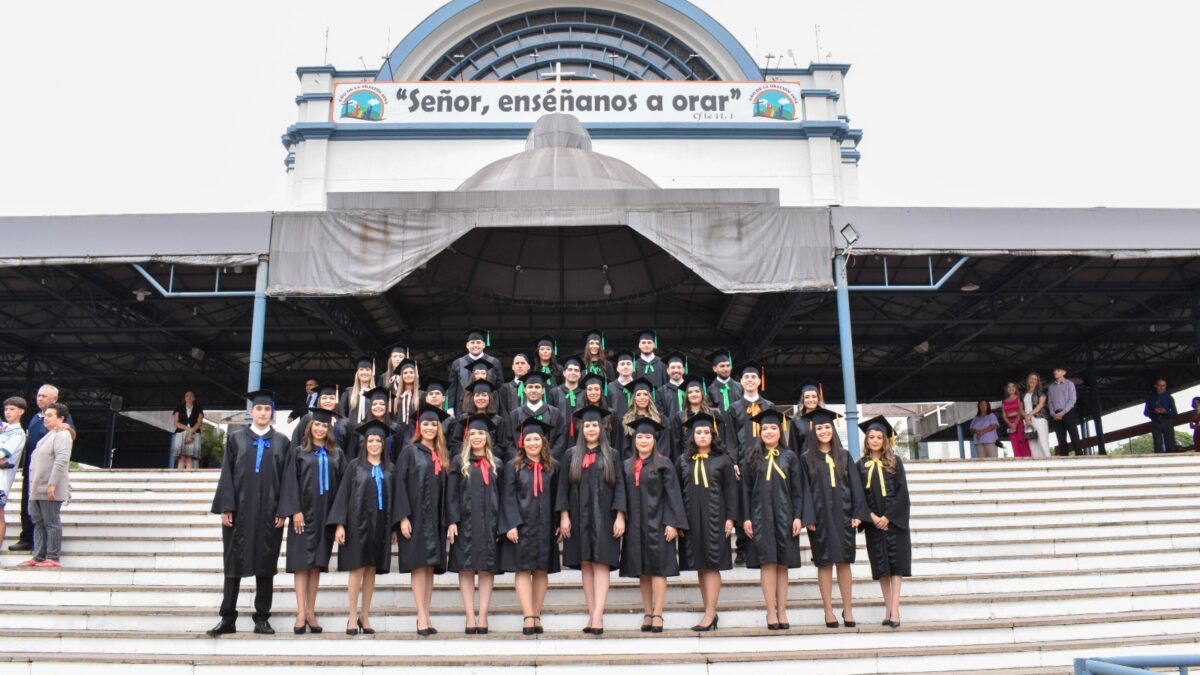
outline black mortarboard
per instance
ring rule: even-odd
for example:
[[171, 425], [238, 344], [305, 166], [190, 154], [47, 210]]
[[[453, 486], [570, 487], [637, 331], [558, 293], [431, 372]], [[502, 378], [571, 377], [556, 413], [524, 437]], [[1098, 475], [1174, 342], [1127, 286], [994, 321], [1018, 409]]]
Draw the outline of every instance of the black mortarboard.
[[570, 365], [575, 365], [582, 370], [583, 368], [583, 360], [581, 356], [577, 355], [571, 355], [564, 358], [561, 362], [562, 367], [565, 368]]
[[687, 359], [685, 355], [677, 351], [669, 354], [662, 359], [665, 365], [674, 362], [678, 362], [686, 366], [687, 364]]
[[467, 414], [465, 427], [469, 430], [482, 430], [494, 435], [496, 431], [496, 427], [490, 414], [485, 413]]
[[601, 349], [606, 349], [606, 340], [603, 332], [597, 329], [593, 329], [584, 333], [585, 344], [593, 340], [599, 341], [601, 345]]
[[374, 358], [368, 355], [357, 357], [355, 361], [355, 369], [367, 368], [372, 369], [374, 368]]
[[464, 365], [464, 369], [472, 373], [482, 370], [486, 372], [490, 375], [495, 366], [487, 358], [480, 358], [468, 364]]
[[357, 432], [365, 438], [372, 435], [379, 436], [386, 439], [393, 434], [393, 429], [387, 424], [379, 420], [372, 419], [360, 425], [356, 428]]
[[614, 360], [619, 363], [621, 361], [634, 361], [635, 359], [634, 352], [630, 350], [626, 349], [621, 349], [616, 352]]
[[408, 346], [402, 343], [396, 343], [391, 347], [389, 351], [389, 355], [393, 353], [398, 353], [402, 354], [407, 357], [409, 350]]
[[579, 386], [585, 389], [589, 384], [594, 383], [598, 384], [604, 390], [607, 386], [607, 381], [605, 377], [597, 373], [593, 373], [589, 372], [588, 374], [584, 375], [580, 382]]
[[533, 384], [545, 385], [548, 378], [547, 375], [539, 370], [532, 370], [522, 378], [526, 386]]
[[723, 362], [729, 362], [732, 366], [732, 357], [729, 351], [725, 349], [721, 349], [712, 353], [709, 357], [710, 362], [715, 366], [716, 365]]
[[449, 382], [435, 377], [426, 377], [423, 385], [426, 391], [439, 391], [445, 394], [449, 387]]
[[762, 376], [762, 367], [756, 362], [752, 361], [748, 361], [737, 367], [736, 371], [739, 376], [748, 372], [752, 372], [758, 375]]
[[245, 396], [250, 402], [252, 406], [263, 405], [269, 405], [275, 408], [275, 395], [273, 391], [262, 389], [246, 393]]
[[554, 426], [546, 422], [533, 417], [528, 417], [520, 423], [520, 434], [522, 437], [530, 433], [538, 433], [548, 438]]
[[316, 390], [318, 397], [329, 395], [337, 395], [338, 391], [338, 385], [331, 383], [322, 383], [324, 384], [319, 384]]
[[417, 367], [417, 362], [413, 359], [407, 357], [401, 360], [401, 361], [393, 372], [395, 374], [400, 374], [404, 370], [409, 368], [416, 369]]
[[612, 413], [597, 406], [592, 405], [588, 405], [574, 412], [573, 417], [583, 422], [600, 422]]
[[771, 408], [762, 411], [750, 419], [757, 424], [774, 424], [782, 427], [784, 422], [784, 414], [777, 409]]
[[526, 350], [522, 349], [517, 349], [511, 353], [511, 358], [514, 359], [519, 356], [524, 358], [528, 362], [532, 364], [533, 360], [530, 352]]
[[554, 355], [558, 354], [556, 339], [550, 335], [545, 335], [538, 338], [535, 344], [536, 349], [546, 345], [551, 348]]
[[363, 392], [363, 395], [368, 401], [381, 400], [387, 401], [390, 396], [388, 389], [381, 387], [375, 387]]
[[710, 413], [701, 412], [689, 416], [683, 423], [685, 427], [691, 430], [698, 426], [716, 429], [718, 424], [716, 417]]
[[653, 394], [655, 388], [653, 383], [645, 377], [638, 377], [625, 386], [631, 392], [635, 393], [640, 390], [645, 390], [650, 392]]
[[490, 346], [490, 332], [477, 328], [471, 328], [466, 331], [466, 337], [467, 341], [478, 340], [484, 341], [487, 346]]
[[440, 422], [448, 418], [449, 414], [440, 408], [427, 403], [423, 403], [420, 408], [418, 414], [419, 421], [436, 421]]
[[468, 384], [465, 388], [465, 390], [472, 394], [481, 393], [493, 393], [496, 389], [495, 385], [488, 380], [484, 379], [485, 380], [476, 380]]
[[662, 424], [649, 417], [639, 417], [633, 421], [631, 426], [635, 434], [656, 434], [664, 428]]
[[894, 433], [893, 427], [884, 416], [876, 416], [860, 423], [858, 426], [862, 431], [865, 434], [872, 430], [877, 430], [882, 432], [886, 438], [890, 438]]
[[802, 396], [807, 391], [811, 390], [817, 392], [819, 397], [823, 400], [823, 387], [818, 381], [808, 378], [803, 381], [800, 386], [800, 392]]
[[311, 416], [311, 420], [327, 424], [331, 424], [333, 422], [334, 412], [316, 407], [307, 409]]
[[650, 329], [644, 329], [634, 333], [635, 338], [639, 341], [646, 339], [653, 340], [656, 350], [658, 347], [658, 340], [656, 332]]
[[706, 384], [703, 378], [698, 375], [692, 374], [684, 378], [683, 388], [685, 392], [694, 385], [699, 387], [703, 392], [706, 388]]
[[839, 414], [825, 408], [818, 408], [804, 413], [804, 417], [812, 422], [813, 425], [832, 424], [841, 417]]

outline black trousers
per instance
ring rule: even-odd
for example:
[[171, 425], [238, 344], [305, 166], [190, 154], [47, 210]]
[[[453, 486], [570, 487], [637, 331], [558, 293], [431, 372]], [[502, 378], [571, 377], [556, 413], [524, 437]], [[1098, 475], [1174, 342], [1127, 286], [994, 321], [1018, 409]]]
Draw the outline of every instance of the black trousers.
[[33, 545], [33, 535], [34, 527], [31, 516], [29, 512], [30, 496], [30, 483], [28, 471], [30, 457], [24, 457], [22, 464], [22, 497], [20, 511], [21, 530], [19, 536], [19, 541], [29, 545]]
[[[1078, 429], [1079, 423], [1076, 410], [1072, 409], [1065, 414], [1061, 420], [1056, 420], [1052, 416], [1049, 420], [1050, 430], [1055, 433], [1058, 441], [1056, 455], [1061, 456], [1068, 456], [1073, 449], [1077, 454], [1082, 454]], [[1072, 445], [1068, 447], [1067, 438], [1069, 433]]]
[[1153, 446], [1153, 451], [1157, 453], [1175, 452], [1176, 446], [1174, 435], [1173, 417], [1167, 416], [1165, 417], [1157, 417], [1151, 420], [1151, 430]]
[[[261, 575], [255, 576], [256, 588], [253, 621], [257, 623], [269, 620], [273, 598], [273, 581], [274, 575]], [[224, 579], [223, 597], [219, 615], [224, 619], [233, 621], [238, 618], [237, 604], [240, 588], [241, 578], [228, 578]]]

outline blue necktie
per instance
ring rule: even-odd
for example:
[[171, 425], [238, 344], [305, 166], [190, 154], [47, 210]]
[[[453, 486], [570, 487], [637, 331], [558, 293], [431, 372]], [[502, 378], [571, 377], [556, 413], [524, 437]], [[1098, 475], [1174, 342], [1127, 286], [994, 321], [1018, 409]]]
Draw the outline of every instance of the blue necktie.
[[262, 459], [264, 448], [270, 448], [270, 441], [264, 436], [260, 436], [256, 438], [255, 442], [257, 449], [255, 472], [256, 474], [260, 473]]
[[377, 493], [377, 502], [379, 511], [383, 511], [383, 472], [381, 466], [376, 465], [372, 467], [371, 474], [375, 481]]
[[318, 447], [315, 453], [318, 459], [319, 472], [318, 470], [319, 494], [324, 495], [329, 489], [330, 483], [328, 457], [325, 447]]

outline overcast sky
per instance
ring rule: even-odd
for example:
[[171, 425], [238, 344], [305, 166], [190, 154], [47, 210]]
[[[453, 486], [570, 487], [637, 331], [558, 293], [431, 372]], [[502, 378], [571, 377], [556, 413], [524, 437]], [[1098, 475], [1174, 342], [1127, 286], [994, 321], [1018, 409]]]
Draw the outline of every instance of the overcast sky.
[[[792, 49], [801, 66], [817, 57], [812, 25], [820, 23], [822, 51], [853, 65], [845, 86], [851, 124], [862, 128], [861, 203], [883, 205], [1200, 207], [1200, 95], [1198, 87], [1200, 3], [1157, 1], [921, 1], [695, 0], [758, 57]], [[296, 66], [322, 64], [326, 25], [330, 29], [328, 62], [344, 68], [378, 67], [383, 54], [441, 2], [436, 0], [329, 2], [106, 2], [63, 0], [52, 3], [9, 3], [0, 26], [0, 56], [7, 88], [0, 109], [0, 215], [267, 210], [284, 205], [284, 150], [277, 139], [295, 119]]]

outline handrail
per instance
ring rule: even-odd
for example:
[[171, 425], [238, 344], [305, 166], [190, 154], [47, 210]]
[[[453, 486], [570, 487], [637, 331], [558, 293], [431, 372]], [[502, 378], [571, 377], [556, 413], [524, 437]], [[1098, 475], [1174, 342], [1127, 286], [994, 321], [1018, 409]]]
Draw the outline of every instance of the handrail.
[[1151, 668], [1176, 668], [1181, 675], [1187, 675], [1190, 666], [1200, 666], [1200, 654], [1189, 655], [1162, 655], [1128, 656], [1101, 658], [1075, 658], [1074, 663], [1074, 675], [1154, 675], [1155, 671], [1147, 670]]
[[[1104, 436], [1106, 444], [1132, 438], [1146, 434], [1151, 433], [1151, 422], [1149, 421], [1127, 427], [1114, 431], [1105, 431]], [[1197, 419], [1197, 413], [1193, 411], [1187, 411], [1177, 415], [1173, 420], [1173, 428], [1183, 426]], [[1079, 444], [1080, 450], [1098, 445], [1098, 436], [1088, 436], [1080, 439]]]

